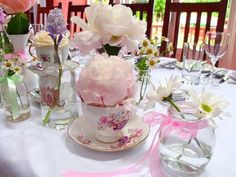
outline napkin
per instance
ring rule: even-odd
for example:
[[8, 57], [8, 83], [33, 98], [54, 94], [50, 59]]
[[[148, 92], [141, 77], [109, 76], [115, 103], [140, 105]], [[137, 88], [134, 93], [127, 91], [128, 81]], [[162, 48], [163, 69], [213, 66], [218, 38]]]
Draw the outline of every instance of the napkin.
[[236, 71], [232, 71], [230, 75], [231, 78], [236, 81]]

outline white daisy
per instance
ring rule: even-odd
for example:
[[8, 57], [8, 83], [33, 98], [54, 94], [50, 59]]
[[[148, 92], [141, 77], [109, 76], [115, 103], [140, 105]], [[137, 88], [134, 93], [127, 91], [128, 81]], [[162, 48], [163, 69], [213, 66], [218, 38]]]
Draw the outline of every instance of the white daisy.
[[7, 60], [3, 61], [3, 67], [6, 69], [10, 69], [14, 67], [14, 63], [10, 60]]
[[223, 115], [228, 116], [226, 112], [225, 114], [223, 111], [229, 104], [229, 102], [223, 99], [219, 96], [217, 96], [209, 92], [205, 91], [205, 89], [202, 89], [200, 96], [193, 90], [189, 90], [189, 93], [191, 97], [193, 104], [198, 108], [198, 112], [196, 112], [196, 115], [200, 118], [208, 119], [213, 125], [215, 125], [214, 120], [213, 122], [212, 118], [217, 117], [219, 117]]
[[162, 101], [168, 97], [177, 89], [181, 86], [181, 79], [177, 76], [173, 76], [173, 75], [168, 79], [166, 79], [166, 83], [164, 85], [160, 85], [158, 88], [151, 92], [147, 93], [145, 97], [140, 104], [143, 109], [146, 110], [153, 107], [157, 102], [161, 102]]
[[166, 81], [165, 85], [161, 85], [157, 88], [158, 100], [159, 102], [162, 101], [168, 97], [176, 90], [182, 85], [181, 80], [179, 76], [175, 76], [171, 75], [172, 76], [168, 79], [166, 79]]
[[154, 49], [153, 53], [153, 57], [158, 58], [160, 54], [158, 50], [156, 49]]
[[142, 49], [146, 49], [149, 45], [150, 47], [150, 43], [149, 39], [145, 38], [147, 39], [145, 39], [141, 42], [140, 46]]
[[14, 66], [16, 67], [13, 67], [14, 72], [17, 73], [21, 73], [22, 69], [18, 66]]
[[150, 66], [148, 67], [152, 69], [155, 68], [158, 62], [158, 60], [156, 58], [152, 57], [151, 57], [147, 59], [145, 63], [146, 63], [147, 66]]

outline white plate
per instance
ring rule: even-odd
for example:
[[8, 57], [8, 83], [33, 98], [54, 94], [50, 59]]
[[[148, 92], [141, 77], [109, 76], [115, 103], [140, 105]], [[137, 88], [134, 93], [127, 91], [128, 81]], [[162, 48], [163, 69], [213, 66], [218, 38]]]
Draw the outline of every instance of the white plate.
[[140, 117], [136, 116], [129, 121], [122, 131], [123, 133], [123, 137], [118, 140], [117, 142], [111, 143], [105, 143], [98, 141], [95, 137], [95, 130], [91, 128], [88, 122], [85, 118], [84, 116], [80, 116], [80, 118], [74, 120], [68, 129], [69, 136], [76, 142], [81, 145], [87, 148], [99, 151], [112, 152], [120, 151], [128, 149], [133, 147], [137, 145], [142, 142], [148, 137], [150, 129], [148, 125], [144, 123]]

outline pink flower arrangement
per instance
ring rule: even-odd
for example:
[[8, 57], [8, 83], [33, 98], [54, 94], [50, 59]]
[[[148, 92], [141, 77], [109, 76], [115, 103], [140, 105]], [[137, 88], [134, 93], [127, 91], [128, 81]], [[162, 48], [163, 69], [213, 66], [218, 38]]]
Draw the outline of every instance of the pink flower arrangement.
[[77, 83], [77, 94], [81, 97], [82, 101], [86, 104], [97, 106], [114, 106], [122, 103], [123, 100], [133, 97], [135, 93], [136, 89], [136, 81], [133, 72], [132, 65], [128, 62], [116, 56], [106, 57], [100, 55], [96, 55], [94, 59], [91, 59], [87, 65], [81, 71], [79, 79]]
[[0, 0], [0, 7], [4, 7], [2, 8], [4, 9], [6, 13], [11, 14], [17, 13], [20, 12], [24, 12], [30, 9], [36, 2], [36, 0]]

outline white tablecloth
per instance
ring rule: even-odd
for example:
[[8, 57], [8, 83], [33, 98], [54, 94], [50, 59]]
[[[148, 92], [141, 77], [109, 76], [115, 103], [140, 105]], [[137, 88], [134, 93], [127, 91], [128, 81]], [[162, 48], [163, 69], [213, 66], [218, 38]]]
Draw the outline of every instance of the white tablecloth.
[[[62, 173], [68, 170], [81, 171], [98, 172], [111, 171], [125, 167], [135, 162], [142, 157], [143, 153], [148, 149], [152, 140], [154, 132], [157, 127], [152, 129], [150, 135], [145, 142], [135, 147], [125, 151], [112, 153], [99, 152], [87, 149], [74, 142], [68, 135], [66, 130], [60, 131], [48, 128], [42, 126], [40, 109], [36, 107], [32, 106], [31, 110], [32, 114], [31, 118], [25, 121], [17, 123], [8, 122], [4, 117], [3, 110], [0, 110], [0, 177], [60, 177]], [[217, 88], [211, 88], [212, 92], [222, 95], [231, 101], [231, 105], [226, 111], [230, 112], [233, 117], [217, 121], [218, 129], [216, 130], [217, 140], [215, 151], [213, 156], [204, 173], [200, 177], [236, 177], [236, 119], [236, 85], [224, 84]], [[156, 69], [152, 73], [156, 83], [164, 81], [164, 79], [174, 73], [180, 74], [181, 73], [177, 70]], [[147, 165], [144, 165], [143, 170], [138, 173], [130, 175], [124, 175], [124, 177], [129, 177], [133, 176], [140, 177], [149, 177], [150, 175], [149, 169]], [[157, 105], [156, 109], [161, 112], [165, 112], [166, 110], [165, 106]], [[194, 88], [199, 90], [203, 86], [198, 86]]]

